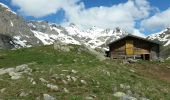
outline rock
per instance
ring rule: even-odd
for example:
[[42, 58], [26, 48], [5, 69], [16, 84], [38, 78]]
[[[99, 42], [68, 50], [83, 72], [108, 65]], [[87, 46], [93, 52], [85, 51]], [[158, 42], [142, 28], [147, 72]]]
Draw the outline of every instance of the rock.
[[159, 58], [158, 61], [162, 63], [166, 62], [165, 61], [163, 58]]
[[62, 80], [62, 82], [66, 85], [69, 83], [65, 80]]
[[42, 78], [39, 78], [39, 80], [43, 83], [48, 83], [48, 81]]
[[120, 88], [124, 89], [128, 89], [126, 90], [130, 89], [130, 86], [128, 85], [120, 84]]
[[44, 100], [57, 100], [55, 98], [47, 94], [43, 94], [44, 98]]
[[7, 88], [2, 88], [0, 91], [0, 93], [4, 93], [6, 89]]
[[47, 84], [47, 87], [51, 89], [51, 90], [58, 91], [59, 90], [58, 86], [50, 84]]
[[144, 97], [142, 97], [138, 100], [150, 100]]
[[71, 79], [71, 76], [69, 75], [65, 76], [67, 77], [67, 81], [69, 81], [70, 83]]
[[131, 69], [129, 70], [134, 73], [135, 73], [135, 70]]
[[84, 100], [93, 100], [93, 97], [88, 96], [84, 98], [86, 99]]
[[2, 75], [6, 73], [7, 72], [3, 69], [0, 69], [0, 75]]
[[32, 85], [35, 85], [37, 83], [34, 81], [33, 80]]
[[51, 77], [57, 80], [58, 79], [60, 78], [58, 74], [53, 74]]
[[16, 66], [16, 68], [10, 68], [4, 69], [0, 69], [0, 75], [2, 75], [8, 73], [12, 80], [16, 80], [20, 78], [21, 78], [22, 74], [25, 73], [30, 74], [31, 71], [32, 73], [32, 69], [29, 68], [28, 65], [24, 64], [22, 65]]
[[120, 100], [138, 100], [136, 98], [131, 96], [125, 95], [121, 97], [120, 96]]
[[71, 77], [71, 78], [75, 83], [77, 80], [77, 78], [75, 77]]
[[70, 70], [61, 70], [64, 72], [68, 72]]
[[126, 60], [128, 61], [127, 62], [131, 63], [135, 63], [139, 61], [138, 60], [130, 58]]
[[5, 68], [1, 69], [0, 70], [0, 75], [6, 74], [7, 73], [14, 72], [14, 70], [16, 69], [12, 68], [3, 69]]
[[65, 52], [69, 52], [71, 50], [69, 49], [73, 47], [71, 47], [67, 44], [63, 42], [59, 41], [55, 41], [54, 45], [54, 49], [60, 51]]
[[81, 83], [86, 85], [88, 83], [84, 80], [80, 80]]
[[30, 93], [26, 93], [22, 91], [19, 96], [22, 97], [28, 96], [29, 94]]
[[27, 64], [23, 64], [23, 65], [16, 66], [15, 71], [18, 72], [22, 72], [29, 69]]
[[72, 70], [70, 71], [75, 74], [79, 71]]
[[133, 94], [131, 90], [127, 90], [126, 94], [130, 96], [130, 95], [134, 95]]
[[126, 95], [125, 93], [121, 92], [117, 92], [113, 94], [114, 96], [120, 98]]
[[65, 87], [63, 90], [65, 93], [69, 93], [69, 89], [68, 91]]
[[21, 74], [13, 72], [9, 72], [9, 76], [10, 75], [12, 80], [16, 80], [20, 78], [21, 76]]

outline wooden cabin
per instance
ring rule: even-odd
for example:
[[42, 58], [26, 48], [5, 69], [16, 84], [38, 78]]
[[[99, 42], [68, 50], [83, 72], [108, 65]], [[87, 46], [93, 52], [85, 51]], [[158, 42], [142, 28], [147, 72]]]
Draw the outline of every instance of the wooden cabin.
[[149, 40], [145, 38], [140, 37], [132, 35], [128, 34], [130, 35], [127, 35], [109, 44], [109, 53], [108, 51], [109, 57], [110, 57], [114, 59], [125, 58], [125, 59], [128, 58], [140, 59], [147, 60], [155, 60], [159, 58], [160, 47], [159, 43], [154, 42]]

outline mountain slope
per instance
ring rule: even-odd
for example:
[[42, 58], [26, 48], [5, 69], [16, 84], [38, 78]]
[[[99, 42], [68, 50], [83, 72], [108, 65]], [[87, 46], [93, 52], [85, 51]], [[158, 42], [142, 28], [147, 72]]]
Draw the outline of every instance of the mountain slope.
[[166, 28], [166, 29], [160, 32], [156, 33], [153, 34], [148, 37], [148, 39], [157, 41], [161, 42], [161, 45], [162, 43], [165, 47], [166, 46], [170, 45], [170, 28]]
[[11, 37], [12, 41], [11, 43], [15, 43], [10, 45], [12, 45], [16, 47], [29, 47], [33, 45], [37, 45], [41, 44], [41, 41], [40, 41], [34, 36], [30, 30], [29, 26], [28, 26], [26, 21], [21, 17], [19, 16], [9, 8], [5, 5], [4, 4], [0, 4], [0, 12], [1, 10], [0, 19], [0, 33], [7, 36]]
[[161, 46], [160, 57], [161, 55], [161, 57], [166, 59], [170, 57], [170, 51], [169, 53], [170, 49], [170, 28], [166, 28], [166, 29], [160, 32], [153, 34], [148, 37], [148, 39], [160, 42]]
[[41, 40], [44, 44], [44, 45], [48, 44], [52, 44], [55, 40], [58, 40], [66, 43], [82, 45], [81, 44], [88, 46], [92, 48], [105, 48], [106, 50], [106, 44], [111, 42], [127, 34], [127, 33], [123, 31], [119, 28], [114, 29], [116, 30], [108, 29], [103, 29], [95, 27], [90, 28], [85, 30], [79, 28], [74, 24], [73, 23], [66, 27], [59, 26], [55, 24], [51, 24], [47, 22], [43, 22], [44, 21], [40, 22], [29, 22], [29, 24], [28, 24], [30, 27], [35, 36]]

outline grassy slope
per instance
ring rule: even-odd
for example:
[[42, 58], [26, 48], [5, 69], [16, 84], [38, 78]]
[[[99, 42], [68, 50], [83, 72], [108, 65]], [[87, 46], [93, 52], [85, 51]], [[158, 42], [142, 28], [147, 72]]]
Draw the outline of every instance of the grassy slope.
[[[26, 75], [22, 78], [13, 82], [8, 75], [4, 75], [0, 76], [0, 89], [7, 88], [4, 93], [0, 94], [0, 98], [5, 99], [13, 99], [18, 98], [24, 99], [33, 100], [37, 97], [42, 97], [42, 94], [46, 93], [50, 95], [59, 99], [79, 100], [83, 99], [87, 96], [91, 95], [96, 95], [96, 99], [117, 99], [113, 95], [113, 88], [117, 88], [117, 91], [125, 92], [128, 90], [120, 87], [120, 84], [129, 85], [131, 90], [133, 94], [137, 94], [141, 97], [146, 97], [153, 100], [160, 100], [158, 99], [166, 100], [170, 100], [170, 84], [164, 81], [162, 81], [152, 77], [147, 77], [143, 75], [138, 73], [137, 69], [128, 65], [124, 65], [114, 61], [105, 61], [101, 62], [97, 60], [94, 56], [82, 50], [81, 53], [78, 53], [78, 46], [76, 46], [71, 52], [67, 53], [56, 51], [53, 50], [52, 46], [41, 46], [43, 47], [38, 47], [26, 49], [21, 49], [13, 51], [0, 51], [0, 68], [14, 67], [21, 64], [34, 63], [28, 67], [33, 69], [32, 75], [28, 76], [34, 78], [37, 84], [33, 86], [28, 79], [27, 80], [28, 75]], [[40, 76], [53, 84], [58, 85], [60, 90], [56, 92], [51, 90], [42, 84], [39, 80]], [[61, 79], [66, 79], [65, 75], [76, 76], [80, 78], [75, 82], [71, 82], [66, 85], [62, 83]], [[20, 91], [30, 92], [29, 96], [23, 97], [19, 97]], [[60, 79], [55, 81], [50, 77], [54, 74], [58, 74], [60, 77]], [[79, 72], [75, 74], [69, 71], [64, 73], [62, 70], [71, 70], [73, 69]], [[66, 88], [71, 92], [65, 94], [61, 89]], [[84, 80], [88, 83], [85, 85], [81, 84], [79, 80]], [[132, 69], [136, 71], [134, 73]], [[59, 75], [64, 74], [65, 76]], [[166, 64], [169, 65], [169, 63]]]

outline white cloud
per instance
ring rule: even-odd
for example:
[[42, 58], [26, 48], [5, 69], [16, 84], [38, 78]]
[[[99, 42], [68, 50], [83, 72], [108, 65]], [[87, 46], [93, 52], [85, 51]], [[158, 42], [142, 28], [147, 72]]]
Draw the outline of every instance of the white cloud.
[[61, 1], [63, 0], [49, 0], [51, 1], [47, 0], [12, 0], [12, 4], [18, 6], [20, 8], [19, 11], [19, 12], [28, 16], [40, 17], [55, 13], [61, 8]]
[[141, 26], [145, 29], [152, 29], [153, 31], [157, 29], [157, 28], [161, 29], [160, 28], [170, 27], [170, 19], [169, 21], [170, 15], [170, 8], [162, 12], [157, 13], [151, 17], [146, 19], [141, 22]]
[[20, 12], [26, 15], [31, 16], [38, 17], [42, 17], [51, 14], [56, 13], [59, 9], [63, 9], [65, 12], [65, 14], [66, 22], [63, 23], [68, 23], [72, 22], [81, 26], [81, 25], [92, 26], [96, 26], [104, 28], [111, 28], [120, 27], [125, 30], [131, 33], [137, 33], [135, 32], [139, 33], [139, 31], [137, 32], [135, 26], [137, 20], [141, 20], [149, 16], [151, 8], [150, 5], [147, 0], [129, 0], [125, 3], [121, 3], [116, 5], [112, 5], [111, 7], [94, 7], [86, 9], [84, 3], [79, 0], [32, 0], [12, 0], [12, 3], [20, 8], [19, 11]]

